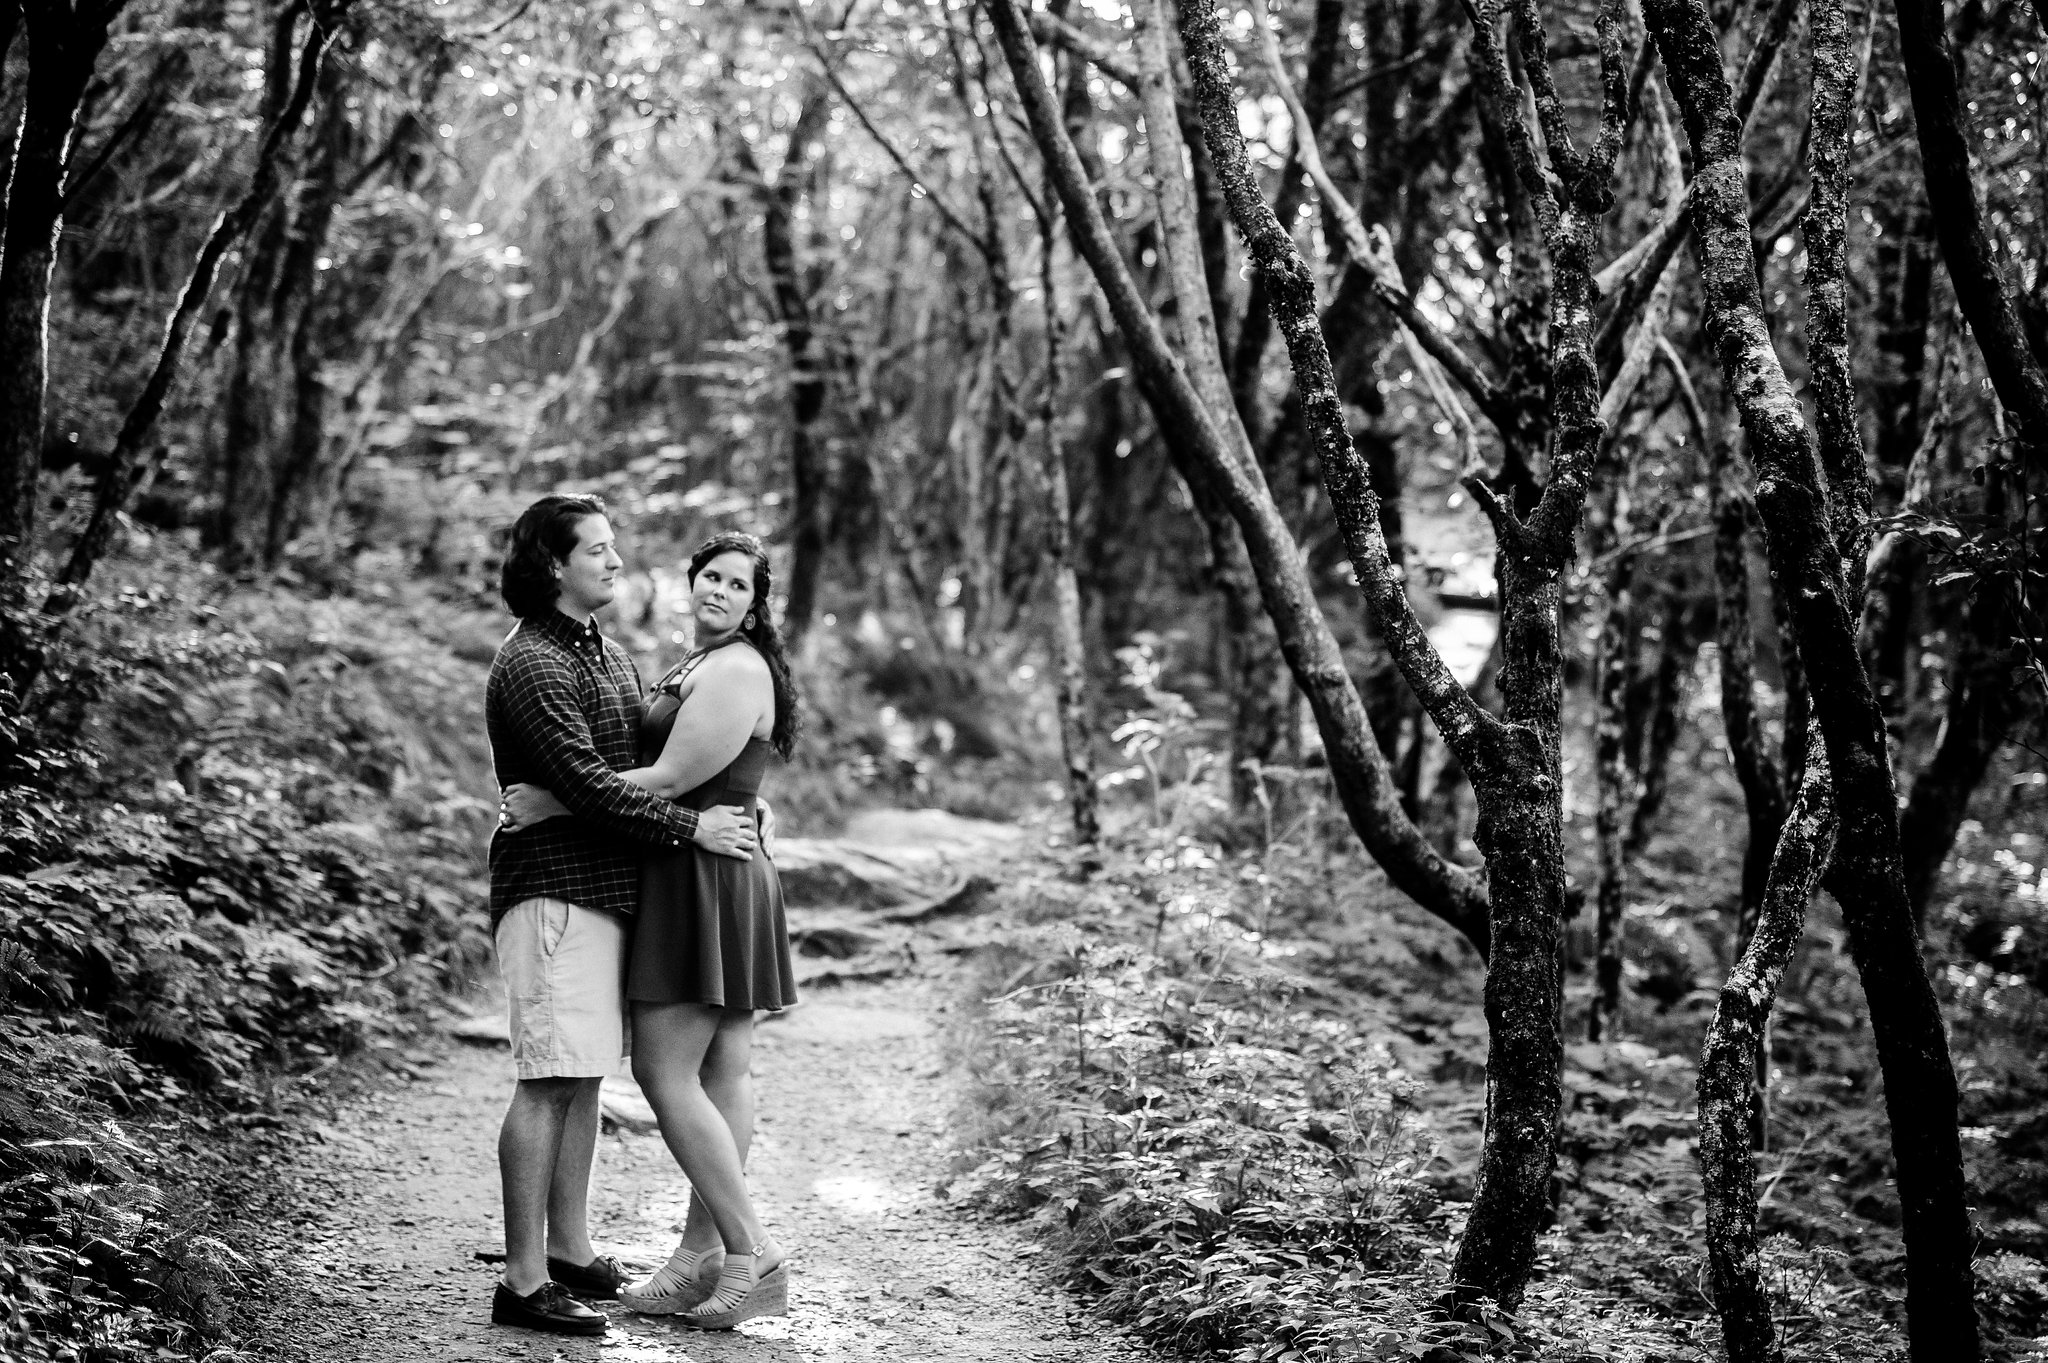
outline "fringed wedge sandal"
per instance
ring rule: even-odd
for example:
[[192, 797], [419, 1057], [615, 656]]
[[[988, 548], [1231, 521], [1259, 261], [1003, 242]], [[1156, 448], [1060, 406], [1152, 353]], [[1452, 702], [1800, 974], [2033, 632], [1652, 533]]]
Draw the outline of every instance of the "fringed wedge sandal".
[[748, 1256], [728, 1254], [711, 1295], [697, 1306], [676, 1316], [677, 1323], [693, 1329], [712, 1331], [729, 1330], [749, 1319], [788, 1314], [788, 1263], [785, 1258], [757, 1277], [756, 1263], [769, 1247], [760, 1245]]
[[621, 1287], [616, 1298], [631, 1310], [642, 1314], [669, 1315], [684, 1313], [703, 1303], [714, 1294], [725, 1256], [722, 1249], [694, 1251], [679, 1245], [665, 1265], [647, 1279]]

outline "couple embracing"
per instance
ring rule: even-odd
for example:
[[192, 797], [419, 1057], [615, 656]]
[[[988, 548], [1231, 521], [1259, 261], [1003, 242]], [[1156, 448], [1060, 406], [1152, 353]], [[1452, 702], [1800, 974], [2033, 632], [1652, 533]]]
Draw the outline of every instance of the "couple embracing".
[[[799, 725], [798, 701], [770, 610], [768, 557], [753, 536], [719, 534], [688, 561], [694, 646], [645, 699], [636, 667], [594, 623], [623, 567], [603, 505], [596, 497], [548, 496], [526, 510], [514, 527], [502, 577], [503, 599], [520, 622], [499, 649], [487, 684], [486, 717], [503, 803], [490, 851], [492, 934], [507, 988], [517, 1085], [499, 1137], [507, 1258], [491, 1314], [495, 1323], [565, 1334], [602, 1335], [607, 1320], [579, 1299], [613, 1299], [698, 1329], [726, 1329], [755, 1316], [786, 1313], [788, 1265], [754, 1210], [743, 1175], [754, 1110], [749, 1054], [756, 1011], [786, 1009], [796, 999], [780, 886], [765, 847], [773, 822], [758, 793], [772, 753], [787, 758]], [[599, 1083], [629, 1050], [634, 1074], [693, 1190], [682, 1241], [664, 1267], [638, 1283], [589, 1244], [586, 1205], [599, 1121]]]

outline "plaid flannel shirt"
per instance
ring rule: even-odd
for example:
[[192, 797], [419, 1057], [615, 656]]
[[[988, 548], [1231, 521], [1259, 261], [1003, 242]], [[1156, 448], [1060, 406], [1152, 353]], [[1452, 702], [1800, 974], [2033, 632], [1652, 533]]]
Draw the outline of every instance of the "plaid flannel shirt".
[[495, 831], [489, 853], [492, 924], [510, 907], [529, 898], [550, 897], [628, 917], [636, 910], [641, 858], [646, 851], [684, 846], [697, 832], [697, 814], [653, 795], [616, 774], [638, 765], [638, 734], [642, 713], [642, 681], [630, 658], [591, 623], [583, 624], [552, 608], [542, 615], [522, 620], [498, 650], [487, 682], [486, 721], [499, 786], [522, 782], [546, 787], [573, 813], [516, 832]]

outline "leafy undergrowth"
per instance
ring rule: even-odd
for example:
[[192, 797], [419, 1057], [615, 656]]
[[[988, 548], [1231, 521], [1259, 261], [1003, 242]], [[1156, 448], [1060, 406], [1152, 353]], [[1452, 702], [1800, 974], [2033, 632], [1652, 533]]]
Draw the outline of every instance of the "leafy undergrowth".
[[478, 905], [481, 838], [491, 807], [475, 795], [479, 664], [456, 653], [481, 620], [422, 598], [410, 617], [385, 605], [254, 597], [169, 552], [118, 568], [53, 666], [32, 726], [9, 703], [6, 786], [0, 790], [0, 1357], [91, 1361], [204, 1355], [227, 1344], [231, 1303], [263, 1270], [207, 1233], [210, 1170], [233, 1181], [216, 1148], [237, 1132], [274, 1124], [301, 1080], [356, 1052], [396, 1048], [423, 1006], [473, 969], [487, 949]]
[[968, 1152], [948, 1194], [991, 1213], [1032, 1218], [1055, 1250], [1063, 1277], [1112, 1316], [1171, 1348], [1243, 1360], [1421, 1359], [1439, 1363], [1505, 1354], [1616, 1359], [1694, 1356], [1696, 1331], [1553, 1275], [1537, 1285], [1522, 1316], [1451, 1320], [1436, 1308], [1467, 1207], [1451, 1127], [1476, 1120], [1477, 988], [1464, 954], [1368, 872], [1281, 854], [1235, 860], [1186, 836], [1142, 833], [1118, 841], [1102, 873], [1084, 884], [1052, 864], [1006, 890], [1007, 931], [981, 957], [958, 1045], [976, 1077]]
[[[1241, 1360], [1545, 1358], [1639, 1360], [1719, 1358], [1718, 1329], [1705, 1291], [1704, 1220], [1696, 1162], [1695, 1057], [1721, 967], [1710, 932], [1725, 869], [1665, 847], [1637, 916], [1622, 1039], [1582, 1043], [1589, 979], [1581, 961], [1571, 976], [1556, 1219], [1540, 1241], [1537, 1276], [1518, 1316], [1454, 1323], [1436, 1309], [1467, 1208], [1483, 1119], [1485, 1036], [1476, 959], [1338, 842], [1309, 837], [1272, 850], [1231, 853], [1192, 818], [1149, 827], [1134, 816], [1089, 879], [1057, 851], [1005, 889], [996, 909], [1002, 929], [970, 977], [956, 1047], [974, 1083], [953, 1197], [989, 1213], [1032, 1220], [1065, 1278], [1112, 1316], [1173, 1347]], [[1784, 1345], [1798, 1357], [1903, 1358], [1903, 1270], [1880, 1087], [1859, 989], [1830, 905], [1819, 905], [1784, 994], [1775, 1040], [1771, 1147], [1759, 1160], [1765, 1274]], [[2033, 1358], [2047, 1321], [2037, 1214], [2042, 1142], [2041, 1001], [2027, 981], [1980, 966], [1939, 967], [1965, 1083], [1966, 1146], [1986, 1241], [1977, 1266], [1991, 1358]], [[1968, 959], [1954, 943], [1936, 938], [1934, 958]]]

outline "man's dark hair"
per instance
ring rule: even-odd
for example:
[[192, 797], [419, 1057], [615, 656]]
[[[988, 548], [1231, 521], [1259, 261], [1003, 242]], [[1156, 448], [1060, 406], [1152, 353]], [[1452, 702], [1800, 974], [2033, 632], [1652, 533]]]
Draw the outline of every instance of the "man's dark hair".
[[578, 542], [578, 523], [589, 516], [606, 514], [605, 504], [596, 495], [550, 495], [537, 500], [523, 512], [511, 530], [509, 547], [501, 572], [501, 595], [510, 611], [521, 619], [543, 614], [552, 607], [561, 590], [553, 569], [565, 561]]

